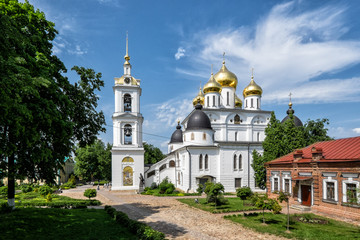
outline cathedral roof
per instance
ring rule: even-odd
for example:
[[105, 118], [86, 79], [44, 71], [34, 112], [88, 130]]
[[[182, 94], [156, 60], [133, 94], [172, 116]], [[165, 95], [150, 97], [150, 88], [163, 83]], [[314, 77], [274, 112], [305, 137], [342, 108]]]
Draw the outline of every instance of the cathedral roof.
[[219, 72], [214, 75], [215, 80], [223, 87], [232, 87], [236, 89], [236, 88], [238, 81], [238, 80], [235, 74], [228, 70], [225, 65], [225, 61], [224, 59], [222, 67], [219, 71]]
[[294, 115], [295, 111], [292, 108], [292, 104], [290, 101], [289, 105], [289, 109], [287, 111], [287, 116], [280, 122], [283, 123], [291, 117], [288, 115], [292, 114], [294, 118], [295, 127], [296, 126], [303, 126], [303, 124], [301, 120], [296, 116]]
[[200, 87], [198, 95], [193, 99], [193, 103], [194, 107], [199, 101], [201, 105], [204, 105], [204, 95], [202, 90], [201, 87]]
[[177, 127], [176, 125], [176, 129], [173, 133], [171, 137], [170, 143], [182, 143], [183, 141], [183, 133], [181, 129], [181, 125], [180, 127], [179, 121]]
[[262, 89], [259, 85], [255, 83], [254, 78], [252, 75], [251, 80], [248, 86], [243, 90], [243, 94], [244, 98], [248, 96], [254, 95], [258, 95], [261, 96], [262, 94]]
[[204, 89], [204, 93], [206, 94], [210, 92], [220, 92], [221, 90], [221, 86], [215, 79], [213, 75], [213, 73], [211, 73], [211, 76], [208, 82], [205, 84]]
[[187, 126], [186, 130], [203, 129], [212, 129], [209, 117], [202, 111], [202, 105], [198, 104], [195, 107], [195, 111], [191, 114], [187, 122]]

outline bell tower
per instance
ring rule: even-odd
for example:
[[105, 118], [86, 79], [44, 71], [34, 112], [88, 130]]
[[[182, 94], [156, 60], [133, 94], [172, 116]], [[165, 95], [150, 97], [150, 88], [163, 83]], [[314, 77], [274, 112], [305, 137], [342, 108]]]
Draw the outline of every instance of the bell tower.
[[115, 96], [115, 111], [112, 116], [113, 124], [113, 137], [112, 160], [112, 190], [139, 190], [142, 186], [141, 178], [143, 178], [144, 170], [144, 150], [142, 142], [142, 131], [143, 117], [140, 111], [140, 97], [141, 95], [140, 80], [133, 77], [131, 71], [130, 57], [128, 53], [128, 35], [126, 38], [126, 52], [124, 66], [124, 74], [119, 78], [114, 78], [115, 82], [113, 88]]

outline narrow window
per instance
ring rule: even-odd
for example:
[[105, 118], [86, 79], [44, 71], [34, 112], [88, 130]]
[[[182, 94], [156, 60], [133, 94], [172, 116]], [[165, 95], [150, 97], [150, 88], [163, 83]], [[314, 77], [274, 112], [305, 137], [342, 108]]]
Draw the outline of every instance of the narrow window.
[[353, 203], [357, 203], [357, 195], [356, 184], [346, 184], [346, 192], [347, 202]]
[[242, 168], [242, 156], [240, 153], [239, 158], [239, 170], [243, 169]]
[[237, 168], [237, 157], [238, 156], [234, 155], [233, 162], [233, 169], [236, 170]]
[[237, 132], [235, 132], [235, 141], [237, 141]]
[[184, 133], [184, 143], [186, 140], [186, 135]]
[[218, 98], [218, 106], [220, 106], [220, 95]]
[[172, 159], [169, 163], [169, 167], [175, 167], [175, 161], [173, 160]]
[[178, 185], [180, 185], [180, 171], [178, 174]]
[[159, 169], [159, 171], [163, 171], [162, 170], [166, 169], [166, 164], [163, 164]]
[[194, 140], [194, 133], [191, 133], [191, 140]]
[[210, 104], [209, 103], [209, 96], [207, 96], [207, 106], [208, 108]]
[[132, 128], [130, 124], [126, 124], [124, 127], [124, 144], [131, 145], [132, 143]]
[[208, 156], [206, 153], [205, 158], [205, 170], [208, 170]]
[[200, 154], [199, 159], [199, 170], [202, 170], [203, 168], [202, 154]]
[[213, 96], [213, 107], [215, 107], [215, 96]]
[[206, 140], [206, 133], [203, 133], [203, 140]]
[[245, 107], [247, 108], [248, 107], [247, 100], [245, 100]]
[[229, 92], [227, 92], [227, 106], [229, 106]]
[[326, 184], [326, 188], [327, 192], [326, 194], [327, 198], [325, 199], [329, 200], [333, 200], [334, 202], [335, 198], [335, 186], [334, 182], [327, 182]]
[[241, 187], [241, 178], [235, 178], [235, 187], [236, 189]]
[[258, 131], [257, 136], [257, 140], [259, 143], [260, 139], [260, 133]]
[[125, 94], [124, 97], [124, 112], [131, 112], [131, 95], [129, 94]]
[[274, 191], [279, 191], [278, 184], [279, 186], [279, 179], [278, 178], [274, 178]]
[[257, 99], [257, 109], [259, 109], [259, 99]]
[[290, 179], [286, 179], [284, 181], [284, 186], [285, 184], [284, 188], [286, 188], [283, 190], [287, 193], [290, 193]]
[[255, 107], [253, 105], [253, 99], [251, 97], [251, 108]]

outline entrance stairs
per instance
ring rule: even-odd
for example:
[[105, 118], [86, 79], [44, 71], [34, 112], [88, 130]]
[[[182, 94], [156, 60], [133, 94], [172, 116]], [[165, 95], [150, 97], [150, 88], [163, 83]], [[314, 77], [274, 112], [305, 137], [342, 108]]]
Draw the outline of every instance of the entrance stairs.
[[290, 206], [291, 209], [300, 210], [298, 211], [305, 212], [309, 212], [311, 211], [311, 207], [298, 204], [294, 204]]

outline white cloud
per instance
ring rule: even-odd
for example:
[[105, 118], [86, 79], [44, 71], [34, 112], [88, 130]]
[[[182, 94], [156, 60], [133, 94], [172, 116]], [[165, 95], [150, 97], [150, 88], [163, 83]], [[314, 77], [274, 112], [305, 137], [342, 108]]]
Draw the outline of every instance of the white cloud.
[[175, 55], [175, 59], [178, 60], [183, 57], [185, 56], [185, 52], [186, 52], [184, 48], [183, 47], [179, 47], [176, 54]]
[[[316, 77], [320, 78], [323, 73], [331, 74], [338, 72], [347, 67], [360, 63], [360, 40], [344, 40], [340, 38], [349, 30], [343, 17], [346, 9], [340, 6], [328, 6], [309, 11], [296, 12], [295, 10], [301, 2], [289, 2], [284, 4], [276, 5], [265, 18], [261, 19], [256, 25], [254, 29], [249, 27], [228, 28], [217, 31], [213, 29], [203, 31], [194, 35], [192, 41], [187, 43], [187, 56], [193, 56], [191, 61], [197, 61], [197, 69], [191, 69], [191, 75], [197, 75], [202, 68], [215, 61], [215, 71], [221, 67], [221, 53], [226, 51], [226, 62], [228, 69], [237, 74], [239, 82], [237, 91], [241, 93], [250, 81], [250, 68], [255, 67], [254, 75], [255, 80], [263, 89], [263, 98], [269, 103], [288, 98], [289, 91], [293, 93], [297, 102], [327, 102], [360, 101], [360, 78], [335, 79], [311, 80]], [[178, 68], [177, 72], [187, 73]]]
[[83, 55], [87, 53], [87, 50], [83, 50], [80, 46], [81, 45], [77, 45], [76, 44], [75, 49], [70, 49], [69, 48], [68, 53], [75, 55]]
[[360, 128], [356, 128], [352, 129], [352, 131], [358, 134], [360, 134]]

